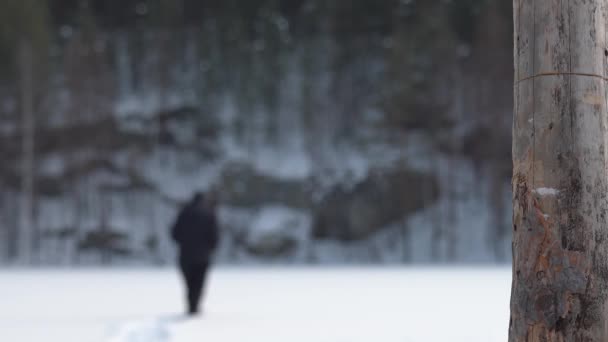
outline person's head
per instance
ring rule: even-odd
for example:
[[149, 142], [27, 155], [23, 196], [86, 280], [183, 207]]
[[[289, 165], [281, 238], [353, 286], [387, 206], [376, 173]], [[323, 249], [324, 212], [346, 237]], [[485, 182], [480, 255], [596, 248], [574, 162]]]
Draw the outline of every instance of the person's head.
[[190, 206], [200, 209], [203, 209], [209, 211], [215, 211], [218, 202], [217, 195], [214, 191], [210, 190], [206, 193], [204, 193], [201, 191], [195, 192], [190, 202]]
[[195, 192], [190, 202], [190, 205], [196, 207], [201, 207], [204, 205], [205, 201], [205, 197], [206, 197], [203, 192], [199, 191], [197, 192]]
[[210, 189], [207, 193], [204, 200], [204, 205], [207, 210], [214, 211], [216, 208], [218, 204], [218, 196], [217, 192], [213, 189]]

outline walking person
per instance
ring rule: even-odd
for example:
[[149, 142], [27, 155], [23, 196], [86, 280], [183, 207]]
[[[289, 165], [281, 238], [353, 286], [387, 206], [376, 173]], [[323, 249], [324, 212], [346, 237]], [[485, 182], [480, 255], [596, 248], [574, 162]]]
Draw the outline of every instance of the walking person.
[[196, 193], [191, 200], [180, 212], [171, 230], [171, 234], [179, 249], [179, 267], [185, 283], [187, 304], [187, 314], [191, 316], [198, 314], [201, 297], [204, 292], [205, 284], [213, 253], [217, 246], [219, 237], [216, 214], [215, 201], [212, 196], [201, 193]]

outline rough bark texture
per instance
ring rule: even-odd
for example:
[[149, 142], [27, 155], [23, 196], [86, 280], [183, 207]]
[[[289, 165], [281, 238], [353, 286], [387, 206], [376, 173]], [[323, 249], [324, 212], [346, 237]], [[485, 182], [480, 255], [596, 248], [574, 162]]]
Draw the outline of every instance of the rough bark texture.
[[515, 38], [515, 114], [513, 128], [513, 234], [513, 276], [509, 341], [608, 341], [608, 249], [606, 217], [607, 201], [607, 146], [606, 58], [606, 0], [514, 0]]

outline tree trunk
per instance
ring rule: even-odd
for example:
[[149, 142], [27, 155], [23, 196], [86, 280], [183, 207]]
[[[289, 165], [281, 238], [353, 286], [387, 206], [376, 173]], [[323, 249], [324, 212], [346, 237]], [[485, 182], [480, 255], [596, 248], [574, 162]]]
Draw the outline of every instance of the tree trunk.
[[34, 201], [34, 137], [35, 125], [33, 109], [34, 104], [33, 85], [33, 53], [31, 44], [25, 40], [20, 43], [19, 51], [20, 67], [20, 81], [21, 105], [23, 125], [22, 130], [21, 196], [20, 211], [19, 236], [19, 254], [22, 263], [30, 263], [32, 258]]
[[608, 341], [608, 228], [606, 224], [607, 196], [607, 166], [606, 57], [606, 0], [514, 0], [515, 50], [515, 114], [513, 128], [513, 232], [513, 276], [509, 341]]

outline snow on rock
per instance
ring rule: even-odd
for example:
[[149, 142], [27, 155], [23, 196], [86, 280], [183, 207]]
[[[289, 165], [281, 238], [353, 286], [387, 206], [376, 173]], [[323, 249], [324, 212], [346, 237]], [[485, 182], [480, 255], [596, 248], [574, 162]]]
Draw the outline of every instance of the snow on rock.
[[264, 174], [271, 175], [277, 178], [290, 180], [293, 179], [304, 179], [310, 176], [312, 172], [312, 162], [309, 156], [304, 152], [302, 147], [276, 148], [266, 146], [250, 157], [250, 161], [256, 170]]
[[[312, 220], [310, 212], [285, 206], [273, 205], [269, 205], [256, 209], [237, 207], [221, 207], [219, 213], [219, 221], [226, 237], [231, 236], [221, 240], [223, 245], [216, 257], [218, 261], [235, 260], [244, 263], [256, 263], [263, 260], [268, 261], [272, 257], [281, 257], [275, 259], [284, 263], [303, 259], [307, 244], [311, 242], [310, 238]], [[235, 247], [239, 247], [237, 252]]]
[[289, 252], [299, 243], [308, 239], [311, 228], [311, 218], [309, 214], [303, 211], [281, 206], [271, 206], [261, 209], [255, 217], [252, 223], [251, 228], [247, 231], [245, 239], [248, 250], [255, 254], [263, 256], [282, 254]]

